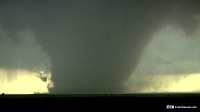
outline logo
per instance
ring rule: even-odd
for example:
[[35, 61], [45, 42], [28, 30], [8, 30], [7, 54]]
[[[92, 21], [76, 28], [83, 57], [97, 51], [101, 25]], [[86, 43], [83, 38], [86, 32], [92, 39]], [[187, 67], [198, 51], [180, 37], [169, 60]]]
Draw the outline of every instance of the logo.
[[166, 109], [174, 109], [174, 105], [166, 105]]

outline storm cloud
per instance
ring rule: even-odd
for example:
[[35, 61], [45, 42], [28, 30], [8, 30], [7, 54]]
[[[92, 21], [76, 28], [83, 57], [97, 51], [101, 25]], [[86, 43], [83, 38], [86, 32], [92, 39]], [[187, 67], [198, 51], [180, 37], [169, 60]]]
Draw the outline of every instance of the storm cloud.
[[[52, 66], [50, 57], [48, 55], [37, 42], [37, 41], [34, 35], [31, 31], [27, 30], [22, 30], [18, 31], [15, 35], [16, 37], [14, 40], [12, 37], [9, 32], [10, 31], [3, 30], [1, 27], [0, 32], [0, 63], [0, 77], [1, 75], [0, 84], [1, 92], [13, 94], [14, 93], [23, 93], [46, 92], [48, 92], [48, 88], [53, 86], [51, 80], [51, 68]], [[40, 79], [45, 78], [48, 80], [46, 84]], [[39, 88], [43, 87], [42, 90]]]
[[167, 24], [167, 25], [162, 27], [153, 37], [145, 49], [137, 66], [128, 80], [125, 84], [129, 92], [198, 92], [200, 91], [198, 78], [200, 77], [200, 71], [199, 69], [200, 65], [199, 58], [200, 54], [199, 50], [200, 46], [199, 44], [200, 40], [200, 23], [199, 28], [195, 30], [193, 34], [189, 35], [183, 30], [179, 27]]
[[9, 31], [0, 30], [1, 35], [0, 42], [1, 60], [1, 67], [4, 68], [10, 69], [21, 68], [30, 70], [41, 71], [50, 71], [52, 64], [51, 66], [51, 62], [50, 58], [45, 52], [40, 45], [39, 46], [32, 32], [28, 30], [24, 30], [18, 31], [17, 35], [17, 39], [16, 37], [15, 40], [13, 38], [9, 37]]
[[[51, 64], [52, 79], [55, 85], [54, 88], [50, 89], [50, 93], [61, 93], [65, 94], [70, 93], [122, 93], [126, 91], [123, 85], [138, 66], [141, 57], [148, 44], [156, 33], [165, 25], [169, 23], [178, 26], [188, 34], [194, 33], [194, 29], [198, 28], [197, 21], [193, 18], [199, 14], [199, 0], [194, 0], [190, 1], [184, 0], [143, 0], [139, 1], [129, 0], [59, 0], [56, 1], [52, 0], [24, 0], [19, 1], [17, 0], [12, 2], [6, 1], [1, 1], [0, 6], [0, 18], [2, 29], [9, 32], [14, 41], [20, 41], [18, 42], [28, 41], [25, 39], [15, 39], [19, 36], [15, 34], [20, 30], [29, 29], [32, 33], [33, 31], [38, 45], [40, 45], [43, 51], [41, 53], [42, 57], [36, 59], [41, 59], [45, 66], [37, 66], [36, 60], [33, 64], [38, 69], [49, 68], [49, 64], [46, 64], [47, 60], [51, 60]], [[42, 59], [47, 53], [49, 57]], [[23, 65], [17, 64], [15, 66], [21, 67]], [[31, 53], [30, 56], [34, 56], [37, 54]], [[6, 40], [4, 37], [2, 41]], [[27, 34], [21, 33], [23, 35]], [[7, 62], [5, 62], [6, 67]]]

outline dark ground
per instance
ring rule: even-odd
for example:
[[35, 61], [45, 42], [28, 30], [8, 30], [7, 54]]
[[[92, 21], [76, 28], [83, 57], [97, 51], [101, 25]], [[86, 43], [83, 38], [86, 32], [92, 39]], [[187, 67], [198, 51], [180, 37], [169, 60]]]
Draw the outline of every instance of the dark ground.
[[[181, 111], [188, 112], [195, 111], [195, 112], [199, 111], [199, 108], [200, 100], [197, 98], [200, 97], [200, 94], [196, 93], [173, 93], [168, 94], [164, 93], [154, 93], [152, 94], [36, 94], [30, 95], [32, 94], [20, 95], [1, 95], [0, 97], [1, 107], [8, 109], [20, 110], [24, 110], [27, 111], [31, 109], [32, 110], [42, 111], [51, 110], [59, 111], [62, 110], [68, 111], [69, 110], [77, 110], [102, 111], [113, 111], [117, 110], [130, 111], [134, 111], [139, 109], [141, 111], [147, 110], [152, 111], [160, 111], [164, 112], [169, 111]], [[166, 108], [167, 105], [188, 106], [197, 106], [197, 108], [195, 109], [175, 109], [171, 110], [167, 109]], [[8, 106], [13, 108], [7, 108]]]
[[151, 98], [156, 97], [161, 98], [166, 97], [170, 98], [177, 97], [200, 97], [200, 94], [198, 93], [136, 93], [134, 94], [4, 94], [0, 95], [0, 99], [11, 99], [9, 98], [13, 99], [26, 98], [24, 99], [31, 98], [29, 99], [40, 98], [38, 99], [52, 98], [52, 99], [56, 98], [60, 99], [58, 98], [144, 98], [153, 97]]

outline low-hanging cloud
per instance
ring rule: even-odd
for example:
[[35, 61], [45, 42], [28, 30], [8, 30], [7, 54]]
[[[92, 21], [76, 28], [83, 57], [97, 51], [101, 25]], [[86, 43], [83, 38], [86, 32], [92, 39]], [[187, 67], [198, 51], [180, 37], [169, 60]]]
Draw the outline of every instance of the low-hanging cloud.
[[[53, 87], [53, 83], [51, 80], [51, 66], [52, 68], [51, 60], [50, 56], [46, 53], [38, 43], [33, 33], [29, 30], [19, 30], [14, 36], [8, 31], [6, 31], [1, 28], [0, 29], [0, 74], [1, 78], [0, 81], [1, 85], [0, 88], [0, 92], [11, 93], [11, 94], [15, 93], [21, 93], [48, 92], [48, 88], [49, 88]], [[20, 92], [20, 90], [24, 90], [22, 91]], [[40, 88], [43, 87], [42, 89]]]
[[140, 61], [130, 77], [125, 83], [125, 87], [127, 88], [127, 92], [195, 92], [200, 91], [199, 85], [200, 85], [199, 81], [200, 73], [200, 63], [199, 59], [200, 53], [199, 49], [200, 47], [200, 27], [194, 31], [195, 33], [189, 35], [183, 30], [179, 27], [175, 25], [168, 24], [163, 27], [154, 35], [152, 39], [147, 46], [142, 55]]
[[[193, 16], [199, 14], [199, 0], [191, 0], [193, 1], [184, 0], [180, 1], [172, 0], [165, 1], [165, 0], [138, 1], [134, 0], [111, 0], [107, 1], [97, 0], [86, 0], [82, 1], [78, 0], [61, 0], [57, 1], [53, 0], [44, 1], [26, 0], [22, 0], [17, 2], [5, 2], [0, 3], [0, 19], [4, 30], [2, 34], [9, 38], [2, 37], [2, 41], [7, 41], [3, 50], [4, 54], [9, 54], [9, 57], [5, 56], [6, 61], [2, 61], [1, 68], [7, 68], [23, 69], [23, 73], [27, 70], [38, 71], [51, 68], [49, 62], [49, 56], [51, 57], [52, 65], [52, 79], [55, 84], [55, 88], [49, 89], [49, 93], [56, 94], [83, 93], [124, 93], [122, 83], [127, 79], [138, 63], [141, 54], [154, 33], [164, 24], [169, 23], [180, 25], [181, 28], [189, 33], [193, 33], [193, 29], [196, 29], [196, 21], [193, 21]], [[31, 29], [31, 31], [26, 31], [28, 30], [17, 31], [20, 29]], [[41, 78], [41, 80], [46, 81], [46, 78]], [[15, 79], [13, 74], [11, 79]], [[42, 75], [45, 70], [40, 72]], [[23, 38], [27, 36], [31, 38]], [[35, 36], [34, 37], [32, 30], [36, 36]]]

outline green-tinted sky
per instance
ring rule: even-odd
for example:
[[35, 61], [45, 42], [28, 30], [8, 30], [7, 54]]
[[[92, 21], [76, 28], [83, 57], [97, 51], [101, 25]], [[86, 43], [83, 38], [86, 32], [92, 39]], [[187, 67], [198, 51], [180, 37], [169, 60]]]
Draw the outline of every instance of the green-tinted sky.
[[21, 69], [52, 71], [52, 80], [55, 84], [54, 88], [50, 89], [50, 93], [123, 93], [124, 91], [123, 84], [134, 70], [146, 46], [153, 36], [163, 25], [170, 24], [177, 25], [188, 34], [192, 34], [198, 26], [197, 22], [194, 17], [199, 14], [200, 4], [198, 0], [12, 0], [14, 1], [1, 0], [0, 3], [0, 41], [1, 47], [0, 51], [1, 57], [0, 67], [8, 69]]

